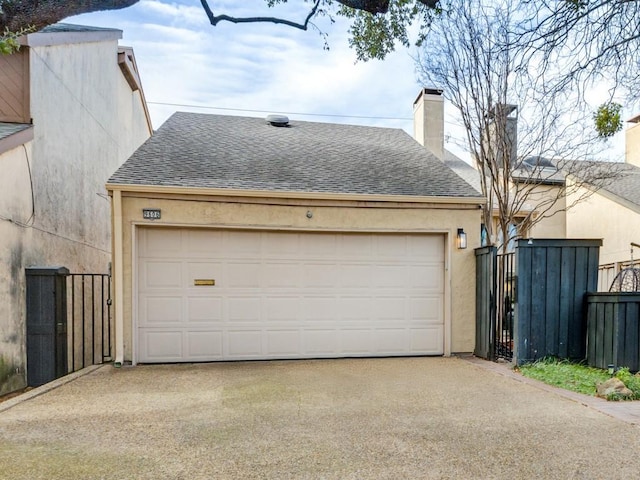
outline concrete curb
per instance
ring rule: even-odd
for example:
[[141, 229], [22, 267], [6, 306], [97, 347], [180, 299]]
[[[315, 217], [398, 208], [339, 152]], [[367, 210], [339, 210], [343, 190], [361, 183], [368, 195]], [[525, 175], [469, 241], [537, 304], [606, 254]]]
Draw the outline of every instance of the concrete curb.
[[84, 376], [92, 373], [99, 369], [108, 367], [109, 365], [102, 364], [89, 366], [48, 383], [35, 388], [15, 397], [0, 403], [0, 412], [5, 411], [19, 404], [34, 398]]
[[640, 426], [640, 401], [626, 401], [612, 402], [601, 398], [588, 396], [549, 385], [537, 380], [526, 377], [519, 373], [513, 371], [511, 364], [502, 364], [482, 359], [469, 355], [464, 355], [459, 358], [485, 370], [493, 372], [570, 400], [592, 409], [596, 410], [606, 415], [632, 425]]

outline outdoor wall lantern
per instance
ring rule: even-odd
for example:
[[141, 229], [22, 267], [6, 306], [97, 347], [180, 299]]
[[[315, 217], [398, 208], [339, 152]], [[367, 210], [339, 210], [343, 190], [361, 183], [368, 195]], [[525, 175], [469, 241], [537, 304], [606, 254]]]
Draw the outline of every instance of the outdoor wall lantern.
[[460, 249], [466, 249], [467, 247], [467, 239], [466, 234], [463, 229], [464, 228], [458, 228], [457, 231], [457, 248]]

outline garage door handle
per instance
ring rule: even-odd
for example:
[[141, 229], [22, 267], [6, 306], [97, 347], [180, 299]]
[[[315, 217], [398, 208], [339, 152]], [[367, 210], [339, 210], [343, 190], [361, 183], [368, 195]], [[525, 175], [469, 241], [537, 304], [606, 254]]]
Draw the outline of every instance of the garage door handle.
[[194, 279], [194, 286], [215, 286], [215, 279]]

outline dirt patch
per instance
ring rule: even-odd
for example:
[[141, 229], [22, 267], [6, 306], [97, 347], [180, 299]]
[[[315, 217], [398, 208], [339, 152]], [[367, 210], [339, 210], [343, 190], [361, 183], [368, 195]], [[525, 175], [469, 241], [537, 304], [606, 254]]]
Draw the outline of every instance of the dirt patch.
[[32, 390], [33, 387], [27, 387], [20, 389], [7, 394], [1, 395], [0, 398], [0, 403], [1, 403], [8, 400], [20, 395], [28, 391]]

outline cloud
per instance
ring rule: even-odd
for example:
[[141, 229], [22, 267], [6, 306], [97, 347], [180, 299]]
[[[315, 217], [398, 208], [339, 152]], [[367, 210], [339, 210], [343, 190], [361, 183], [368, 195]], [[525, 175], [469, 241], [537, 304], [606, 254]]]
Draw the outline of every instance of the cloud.
[[[73, 23], [119, 28], [124, 31], [124, 43], [134, 48], [147, 101], [241, 109], [250, 111], [217, 110], [149, 104], [155, 129], [176, 110], [183, 110], [210, 113], [257, 116], [265, 116], [266, 112], [288, 114], [292, 119], [401, 128], [412, 134], [412, 103], [420, 88], [414, 72], [414, 63], [408, 50], [401, 47], [384, 61], [356, 62], [355, 52], [348, 47], [347, 20], [338, 18], [334, 25], [326, 18], [317, 19], [318, 26], [328, 33], [329, 51], [323, 50], [324, 38], [312, 29], [305, 32], [280, 25], [266, 24], [237, 25], [222, 23], [215, 27], [209, 26], [205, 13], [196, 2], [142, 0], [133, 7], [124, 10], [89, 14], [73, 18]], [[296, 0], [269, 10], [263, 0], [248, 0], [244, 2], [215, 0], [215, 12], [239, 16], [274, 14], [302, 21], [312, 4]], [[306, 116], [298, 113], [332, 114], [337, 116]], [[353, 115], [373, 118], [346, 118]]]

